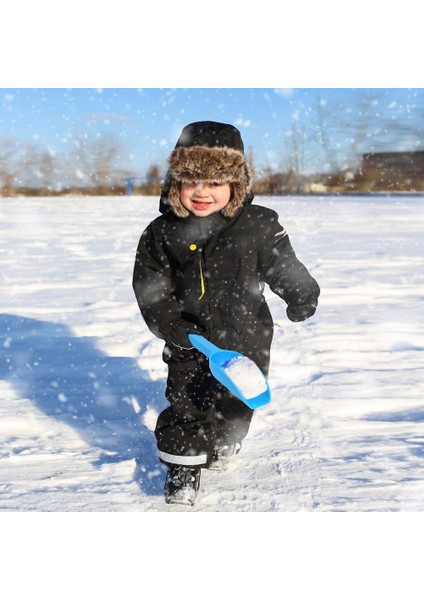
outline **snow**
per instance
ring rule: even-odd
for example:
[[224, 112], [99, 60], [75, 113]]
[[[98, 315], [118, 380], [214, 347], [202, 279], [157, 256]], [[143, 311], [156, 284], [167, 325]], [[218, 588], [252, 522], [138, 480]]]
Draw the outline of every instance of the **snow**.
[[165, 471], [157, 459], [153, 431], [158, 413], [167, 405], [164, 399], [166, 369], [161, 359], [162, 343], [149, 332], [139, 314], [131, 286], [134, 253], [141, 231], [157, 214], [158, 198], [135, 197], [77, 198], [18, 198], [1, 200], [0, 243], [2, 260], [0, 310], [0, 511], [7, 512], [292, 512], [416, 512], [424, 509], [423, 309], [424, 277], [422, 266], [424, 207], [423, 197], [260, 198], [255, 201], [277, 210], [298, 255], [321, 284], [322, 294], [316, 315], [304, 323], [292, 323], [286, 319], [284, 302], [265, 289], [275, 323], [269, 380], [273, 401], [256, 411], [248, 437], [226, 473], [203, 471], [199, 498], [194, 508], [165, 505], [162, 496]]
[[233, 383], [241, 392], [246, 399], [250, 399], [254, 398], [267, 390], [267, 384], [263, 374], [254, 362], [246, 356], [239, 356], [226, 361], [222, 366], [223, 370]]

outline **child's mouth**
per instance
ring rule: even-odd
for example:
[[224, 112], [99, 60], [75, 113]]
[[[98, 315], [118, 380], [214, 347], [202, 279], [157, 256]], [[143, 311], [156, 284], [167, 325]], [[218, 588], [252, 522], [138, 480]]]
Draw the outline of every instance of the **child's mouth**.
[[200, 210], [205, 210], [210, 207], [212, 203], [208, 202], [194, 201], [193, 199], [192, 203], [195, 209]]

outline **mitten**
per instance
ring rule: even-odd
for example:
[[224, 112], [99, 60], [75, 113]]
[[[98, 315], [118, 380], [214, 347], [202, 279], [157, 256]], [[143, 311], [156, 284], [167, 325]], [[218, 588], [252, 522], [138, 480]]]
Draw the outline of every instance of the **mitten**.
[[288, 306], [286, 310], [287, 315], [290, 320], [294, 322], [300, 322], [305, 320], [310, 317], [315, 313], [316, 309], [315, 305], [297, 305], [293, 306]]
[[301, 302], [289, 304], [286, 310], [287, 315], [290, 320], [294, 322], [301, 322], [314, 315], [317, 307], [317, 297], [309, 295], [305, 298], [300, 298]]
[[165, 341], [169, 344], [183, 350], [189, 350], [193, 349], [193, 346], [189, 340], [188, 335], [190, 333], [195, 333], [201, 335], [206, 335], [203, 329], [194, 324], [181, 319], [170, 325], [164, 333], [165, 335]]

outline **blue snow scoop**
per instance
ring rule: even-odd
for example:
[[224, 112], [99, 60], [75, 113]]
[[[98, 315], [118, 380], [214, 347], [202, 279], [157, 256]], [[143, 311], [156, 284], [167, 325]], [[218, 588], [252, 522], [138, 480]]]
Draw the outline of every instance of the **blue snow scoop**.
[[[196, 349], [203, 353], [209, 360], [209, 367], [212, 375], [234, 395], [246, 404], [250, 409], [255, 409], [269, 403], [271, 399], [271, 394], [268, 382], [263, 374], [258, 368], [254, 362], [240, 353], [233, 351], [221, 349], [206, 339], [202, 336], [195, 334], [188, 335], [190, 341]], [[256, 376], [259, 370], [259, 378], [264, 378], [260, 382], [260, 389], [266, 388], [258, 394], [250, 397], [250, 393], [247, 393], [244, 385], [240, 386], [231, 376], [231, 365], [235, 364], [241, 359], [249, 368], [249, 363], [254, 369]]]

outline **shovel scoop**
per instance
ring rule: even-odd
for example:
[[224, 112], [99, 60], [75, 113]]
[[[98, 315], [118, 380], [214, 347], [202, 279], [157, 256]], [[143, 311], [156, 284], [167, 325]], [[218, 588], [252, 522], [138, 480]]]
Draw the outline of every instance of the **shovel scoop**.
[[189, 334], [189, 339], [193, 346], [207, 357], [209, 361], [209, 367], [212, 375], [234, 395], [246, 404], [250, 409], [255, 409], [269, 403], [271, 399], [271, 395], [269, 385], [265, 377], [261, 371], [252, 360], [240, 353], [233, 351], [221, 349], [206, 339], [202, 336], [195, 334]]

